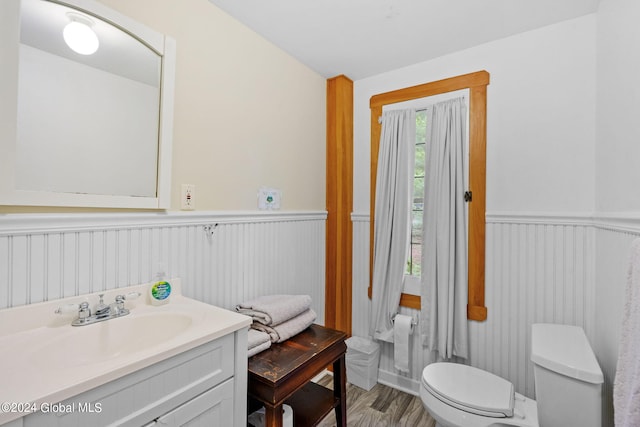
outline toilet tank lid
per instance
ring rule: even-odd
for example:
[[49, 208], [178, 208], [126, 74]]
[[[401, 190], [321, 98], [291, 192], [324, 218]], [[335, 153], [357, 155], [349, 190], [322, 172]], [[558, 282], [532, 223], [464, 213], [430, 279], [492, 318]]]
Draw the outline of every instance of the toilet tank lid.
[[590, 383], [599, 384], [603, 382], [603, 375], [592, 349], [582, 328], [576, 326], [552, 324], [532, 324], [532, 348], [531, 360], [536, 364], [558, 373]]

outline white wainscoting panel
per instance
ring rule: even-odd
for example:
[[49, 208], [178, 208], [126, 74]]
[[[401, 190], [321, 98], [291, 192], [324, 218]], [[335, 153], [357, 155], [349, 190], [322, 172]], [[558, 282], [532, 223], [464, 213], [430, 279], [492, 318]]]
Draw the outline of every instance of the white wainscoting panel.
[[[489, 318], [483, 322], [470, 321], [471, 365], [490, 371], [513, 382], [517, 391], [531, 397], [534, 393], [532, 365], [530, 361], [531, 324], [537, 322], [563, 323], [582, 326], [591, 340], [594, 333], [594, 230], [588, 218], [577, 216], [503, 215], [487, 217], [486, 239], [486, 303]], [[366, 291], [369, 279], [369, 216], [353, 214], [352, 218], [354, 226], [353, 329], [355, 335], [368, 336], [368, 319], [369, 305]], [[400, 376], [393, 367], [393, 346], [385, 343], [381, 349], [380, 380], [403, 389], [418, 391], [422, 368], [430, 363], [429, 356], [422, 353], [417, 333], [413, 335], [411, 372], [409, 376]], [[403, 314], [417, 315], [417, 311], [401, 308]]]
[[136, 214], [0, 215], [0, 309], [153, 281], [159, 262], [163, 263], [168, 277], [181, 277], [184, 295], [231, 310], [238, 302], [265, 294], [291, 293], [311, 295], [319, 323], [324, 323], [325, 265], [325, 212], [266, 212], [232, 213], [194, 213]]
[[531, 324], [536, 323], [555, 323], [581, 326], [593, 343], [594, 329], [594, 298], [595, 290], [594, 229], [579, 218], [575, 220], [539, 217], [535, 218], [522, 217], [494, 218], [488, 216], [486, 230], [486, 254], [485, 301], [488, 311], [488, 319], [484, 322], [470, 322], [471, 364], [499, 375], [513, 382], [517, 391], [530, 397], [534, 396], [533, 366], [530, 361], [531, 349]]
[[371, 302], [368, 297], [369, 275], [369, 258], [370, 254], [369, 233], [369, 215], [358, 215], [352, 214], [353, 235], [352, 297], [352, 335], [364, 337], [369, 337], [369, 319], [371, 308]]

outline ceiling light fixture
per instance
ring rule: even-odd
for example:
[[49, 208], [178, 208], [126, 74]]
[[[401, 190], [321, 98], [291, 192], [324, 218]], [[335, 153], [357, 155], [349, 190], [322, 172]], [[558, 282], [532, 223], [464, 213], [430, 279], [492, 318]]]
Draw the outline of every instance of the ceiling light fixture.
[[90, 55], [96, 52], [99, 46], [99, 40], [96, 34], [92, 29], [93, 21], [83, 15], [72, 13], [68, 13], [67, 15], [71, 21], [70, 23], [66, 25], [63, 31], [63, 37], [67, 45], [75, 52], [82, 55]]

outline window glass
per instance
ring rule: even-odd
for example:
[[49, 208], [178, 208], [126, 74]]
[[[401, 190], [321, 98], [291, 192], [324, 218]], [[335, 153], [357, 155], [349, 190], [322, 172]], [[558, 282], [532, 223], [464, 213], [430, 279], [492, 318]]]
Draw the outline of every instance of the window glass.
[[420, 276], [421, 270], [422, 246], [422, 228], [424, 201], [425, 158], [426, 136], [426, 110], [420, 110], [416, 112], [416, 130], [415, 153], [415, 164], [413, 182], [413, 196], [410, 247], [406, 273], [415, 276]]

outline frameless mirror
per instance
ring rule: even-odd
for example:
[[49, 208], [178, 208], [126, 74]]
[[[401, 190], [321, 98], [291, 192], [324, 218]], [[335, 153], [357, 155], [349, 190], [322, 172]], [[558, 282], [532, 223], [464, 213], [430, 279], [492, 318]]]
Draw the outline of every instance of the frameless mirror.
[[[173, 85], [175, 55], [175, 44], [172, 40], [92, 0], [3, 0], [0, 11], [3, 27], [0, 54], [11, 72], [9, 82], [0, 83], [3, 92], [8, 92], [0, 108], [10, 114], [0, 142], [1, 160], [0, 204], [25, 205], [159, 208], [169, 207]], [[77, 40], [73, 38], [73, 30], [84, 31]], [[87, 46], [74, 44], [78, 42], [92, 42]]]

